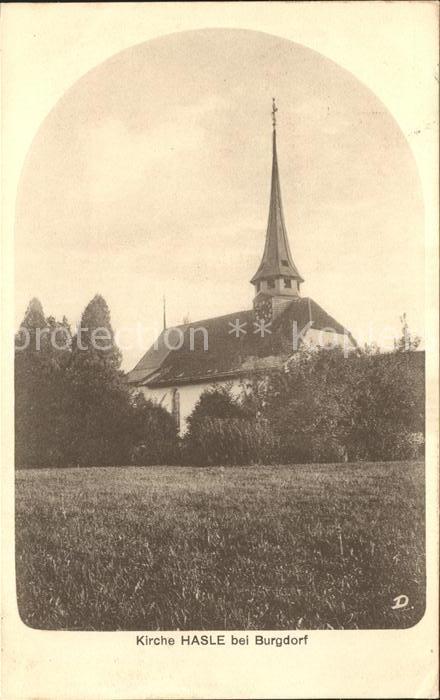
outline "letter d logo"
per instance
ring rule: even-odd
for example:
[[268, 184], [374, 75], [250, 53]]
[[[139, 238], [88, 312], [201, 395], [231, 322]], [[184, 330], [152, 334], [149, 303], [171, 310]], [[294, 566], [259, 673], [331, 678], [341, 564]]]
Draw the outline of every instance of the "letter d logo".
[[403, 608], [407, 606], [409, 602], [409, 600], [408, 596], [402, 594], [394, 598], [394, 604], [391, 609], [395, 610]]

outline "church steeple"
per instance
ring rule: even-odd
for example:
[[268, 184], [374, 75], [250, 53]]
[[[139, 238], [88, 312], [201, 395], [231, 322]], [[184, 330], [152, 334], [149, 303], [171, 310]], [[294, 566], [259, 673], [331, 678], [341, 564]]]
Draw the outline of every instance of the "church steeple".
[[300, 284], [304, 281], [294, 263], [289, 245], [283, 212], [278, 167], [276, 137], [276, 114], [278, 110], [275, 103], [275, 98], [273, 98], [272, 110], [273, 142], [272, 175], [269, 212], [264, 253], [259, 267], [251, 282], [256, 287], [256, 293], [263, 292], [272, 296], [292, 297], [299, 295]]

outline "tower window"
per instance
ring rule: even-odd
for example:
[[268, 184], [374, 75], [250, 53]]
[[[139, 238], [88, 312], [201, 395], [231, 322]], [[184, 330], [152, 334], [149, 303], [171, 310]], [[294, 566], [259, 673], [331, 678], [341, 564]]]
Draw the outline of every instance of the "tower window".
[[290, 278], [284, 278], [284, 287], [286, 288], [290, 288], [292, 287], [291, 280]]
[[267, 285], [268, 283], [268, 288], [272, 288], [271, 289], [275, 288], [275, 280], [271, 279], [269, 281], [268, 279]]
[[288, 260], [284, 259], [282, 259], [282, 265], [287, 266], [289, 265]]
[[261, 285], [259, 281], [256, 286], [257, 294], [260, 291], [261, 287]]

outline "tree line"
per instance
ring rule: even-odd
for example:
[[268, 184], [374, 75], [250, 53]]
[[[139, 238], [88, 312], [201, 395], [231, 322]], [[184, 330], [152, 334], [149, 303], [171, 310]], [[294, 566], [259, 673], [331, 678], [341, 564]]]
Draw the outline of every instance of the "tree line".
[[262, 377], [254, 376], [244, 380], [239, 394], [229, 386], [210, 389], [202, 395], [188, 421], [189, 429], [184, 441], [189, 461], [198, 464], [299, 463], [320, 462], [401, 460], [423, 458], [425, 421], [424, 354], [412, 350], [384, 353], [361, 350], [345, 358], [341, 349], [323, 349], [316, 351], [302, 350], [295, 355], [284, 371], [275, 371]]
[[36, 298], [31, 301], [16, 337], [15, 364], [15, 448], [16, 466], [23, 467], [83, 466], [121, 465], [141, 462], [148, 464], [174, 461], [177, 442], [175, 422], [165, 409], [146, 400], [140, 395], [132, 396], [121, 368], [121, 354], [116, 345], [108, 307], [102, 296], [96, 295], [85, 308], [77, 332], [73, 334], [65, 317], [60, 321], [45, 316], [41, 303]]
[[284, 463], [409, 459], [424, 456], [424, 365], [422, 353], [413, 353], [419, 341], [411, 336], [404, 316], [402, 335], [395, 343], [394, 352], [381, 354], [378, 348], [364, 347], [346, 358], [340, 349], [299, 350], [283, 370], [243, 378], [239, 392], [226, 385], [214, 386], [203, 393], [189, 418], [185, 437], [179, 438], [174, 420], [165, 409], [130, 390], [121, 367], [121, 354], [116, 345], [107, 303], [97, 294], [85, 308], [77, 331], [73, 334], [66, 318], [45, 317], [41, 304], [36, 298], [31, 301], [16, 337], [15, 368], [15, 426], [16, 466], [35, 467], [175, 464], [212, 465], [217, 464]]

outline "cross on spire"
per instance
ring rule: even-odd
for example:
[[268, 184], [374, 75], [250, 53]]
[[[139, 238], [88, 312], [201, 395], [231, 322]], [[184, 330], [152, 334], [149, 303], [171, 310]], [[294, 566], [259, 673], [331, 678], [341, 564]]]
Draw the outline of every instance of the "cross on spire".
[[277, 129], [276, 128], [276, 113], [278, 110], [278, 108], [276, 106], [275, 98], [273, 96], [272, 101], [272, 118], [273, 130]]

